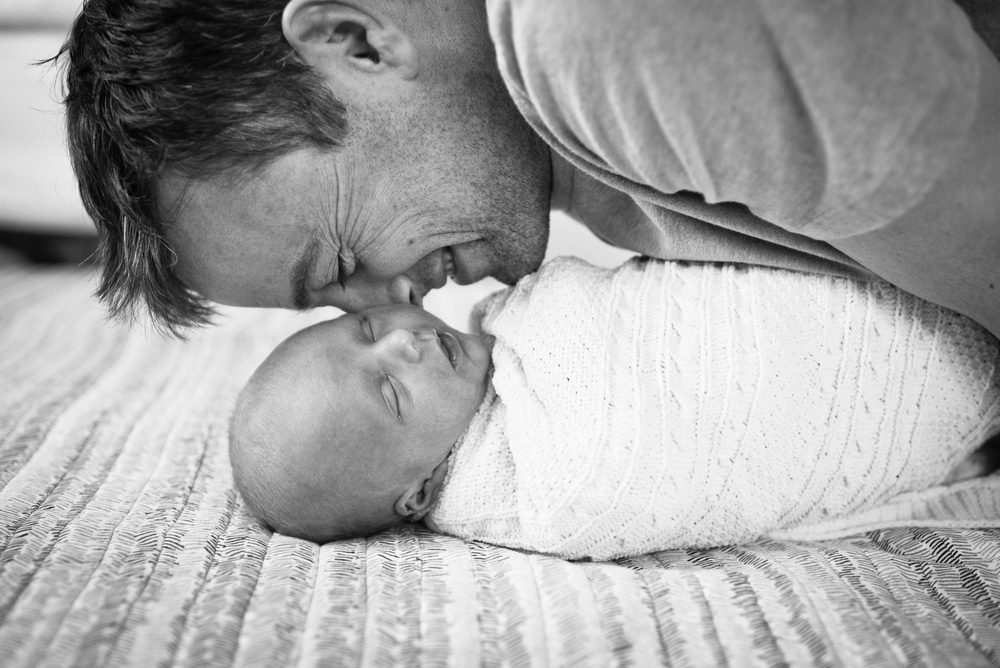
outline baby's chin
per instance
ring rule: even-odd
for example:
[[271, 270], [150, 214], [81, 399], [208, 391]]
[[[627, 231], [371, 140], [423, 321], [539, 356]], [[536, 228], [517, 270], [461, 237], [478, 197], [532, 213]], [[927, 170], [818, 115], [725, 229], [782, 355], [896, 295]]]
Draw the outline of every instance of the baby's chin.
[[457, 332], [463, 351], [467, 357], [481, 373], [485, 380], [491, 363], [492, 350], [496, 338], [491, 335], [487, 334], [474, 334], [461, 332]]
[[494, 335], [486, 333], [482, 333], [476, 336], [479, 337], [487, 351], [491, 354], [496, 340], [496, 338]]

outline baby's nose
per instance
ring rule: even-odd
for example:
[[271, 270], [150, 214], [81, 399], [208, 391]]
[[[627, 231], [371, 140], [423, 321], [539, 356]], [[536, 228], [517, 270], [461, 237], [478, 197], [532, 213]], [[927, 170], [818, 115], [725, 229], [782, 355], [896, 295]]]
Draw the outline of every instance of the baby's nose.
[[437, 334], [435, 330], [431, 329], [421, 329], [412, 331], [414, 339], [419, 343], [424, 343], [434, 341], [437, 339]]
[[391, 331], [382, 338], [387, 348], [402, 356], [407, 361], [413, 363], [419, 362], [423, 356], [423, 352], [429, 343], [436, 341], [437, 335], [433, 329], [410, 330], [401, 328]]

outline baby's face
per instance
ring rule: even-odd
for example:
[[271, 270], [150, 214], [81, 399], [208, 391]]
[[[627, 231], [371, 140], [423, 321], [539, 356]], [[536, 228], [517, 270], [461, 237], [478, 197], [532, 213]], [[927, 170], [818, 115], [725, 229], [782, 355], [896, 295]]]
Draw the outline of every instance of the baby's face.
[[353, 386], [359, 409], [376, 416], [374, 420], [387, 430], [400, 431], [413, 443], [429, 440], [444, 440], [450, 447], [465, 429], [485, 394], [490, 362], [490, 350], [481, 337], [457, 331], [427, 311], [411, 305], [397, 304], [373, 308], [337, 319], [329, 334], [332, 346], [338, 349], [343, 363], [339, 382]]
[[352, 432], [359, 442], [369, 443], [381, 451], [362, 449], [358, 456], [373, 459], [385, 474], [398, 469], [404, 476], [425, 474], [441, 463], [471, 420], [486, 392], [491, 350], [481, 337], [454, 330], [436, 317], [416, 306], [396, 304], [349, 314], [309, 329], [308, 335], [315, 340], [306, 344], [320, 348], [314, 373], [319, 373], [317, 395], [326, 394], [317, 410], [331, 410], [339, 416], [337, 430], [342, 437]]
[[467, 427], [483, 399], [489, 379], [491, 345], [478, 336], [456, 331], [426, 311], [411, 305], [393, 305], [371, 309], [307, 327], [281, 343], [254, 374], [241, 394], [234, 417], [230, 453], [237, 482], [253, 507], [277, 529], [317, 540], [343, 533], [376, 530], [395, 524], [401, 518], [420, 519], [433, 503], [447, 469], [448, 453]]

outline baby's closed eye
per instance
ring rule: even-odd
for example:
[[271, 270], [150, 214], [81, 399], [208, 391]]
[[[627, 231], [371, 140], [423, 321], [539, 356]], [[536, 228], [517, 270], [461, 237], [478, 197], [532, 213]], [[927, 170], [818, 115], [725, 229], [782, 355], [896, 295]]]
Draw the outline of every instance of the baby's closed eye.
[[381, 385], [381, 392], [386, 405], [395, 416], [398, 421], [403, 422], [402, 418], [399, 399], [395, 385], [390, 376], [385, 376]]

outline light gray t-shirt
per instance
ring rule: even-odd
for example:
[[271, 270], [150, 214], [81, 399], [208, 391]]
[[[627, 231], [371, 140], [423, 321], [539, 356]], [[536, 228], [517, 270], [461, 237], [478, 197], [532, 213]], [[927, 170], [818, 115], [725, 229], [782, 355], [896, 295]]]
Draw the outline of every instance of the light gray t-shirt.
[[487, 0], [491, 34], [508, 89], [525, 118], [553, 149], [586, 174], [624, 194], [616, 200], [603, 197], [570, 211], [610, 243], [658, 258], [746, 262], [859, 277], [872, 276], [823, 240], [847, 237], [882, 227], [902, 216], [928, 193], [966, 136], [976, 109], [979, 71], [973, 49], [977, 37], [964, 13], [949, 0], [758, 0], [750, 3], [725, 0]]

